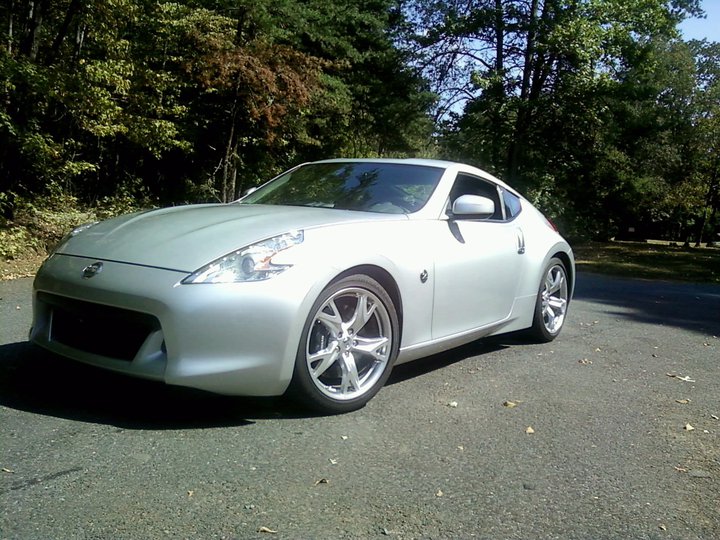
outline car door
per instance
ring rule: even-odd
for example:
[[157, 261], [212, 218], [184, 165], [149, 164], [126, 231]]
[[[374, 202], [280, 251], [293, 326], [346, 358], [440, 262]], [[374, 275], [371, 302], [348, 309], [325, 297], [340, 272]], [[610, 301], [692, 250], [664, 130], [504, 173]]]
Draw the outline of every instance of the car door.
[[[435, 263], [435, 292], [432, 328], [433, 340], [490, 325], [506, 319], [510, 315], [524, 267], [524, 239], [522, 231], [514, 220], [507, 218], [497, 185], [481, 178], [465, 174], [458, 174], [448, 201], [448, 221], [438, 221], [438, 229]], [[481, 220], [471, 216], [453, 216], [450, 210], [455, 199], [464, 194], [478, 195], [492, 199], [495, 204], [495, 214]]]

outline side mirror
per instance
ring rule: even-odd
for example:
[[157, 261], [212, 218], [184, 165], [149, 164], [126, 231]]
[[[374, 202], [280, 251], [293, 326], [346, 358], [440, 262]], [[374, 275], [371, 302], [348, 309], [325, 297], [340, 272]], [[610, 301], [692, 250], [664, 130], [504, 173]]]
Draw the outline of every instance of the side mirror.
[[452, 206], [452, 216], [479, 219], [486, 219], [495, 214], [495, 204], [493, 200], [485, 197], [474, 195], [462, 195], [455, 200]]

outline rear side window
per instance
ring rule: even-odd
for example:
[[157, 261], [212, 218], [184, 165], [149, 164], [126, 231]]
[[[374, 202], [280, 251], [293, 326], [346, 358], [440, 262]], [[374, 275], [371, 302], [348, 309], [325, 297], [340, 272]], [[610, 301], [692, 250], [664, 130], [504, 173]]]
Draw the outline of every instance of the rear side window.
[[503, 202], [505, 209], [505, 214], [507, 221], [514, 218], [522, 211], [522, 206], [519, 197], [503, 189], [502, 192]]

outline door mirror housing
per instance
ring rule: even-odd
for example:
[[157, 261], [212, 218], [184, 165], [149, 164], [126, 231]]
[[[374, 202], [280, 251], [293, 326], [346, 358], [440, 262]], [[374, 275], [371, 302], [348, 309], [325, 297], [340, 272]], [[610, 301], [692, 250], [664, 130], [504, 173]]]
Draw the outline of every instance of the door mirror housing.
[[475, 195], [462, 195], [455, 200], [452, 206], [452, 213], [454, 217], [462, 218], [485, 219], [489, 218], [495, 214], [495, 205], [494, 201], [486, 197]]

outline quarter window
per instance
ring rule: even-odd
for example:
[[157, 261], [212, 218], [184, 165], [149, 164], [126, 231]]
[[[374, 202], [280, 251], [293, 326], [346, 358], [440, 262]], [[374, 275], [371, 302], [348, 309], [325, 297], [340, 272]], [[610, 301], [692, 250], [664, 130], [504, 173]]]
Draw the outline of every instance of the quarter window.
[[522, 209], [521, 201], [517, 196], [503, 189], [502, 194], [505, 211], [506, 219], [510, 220], [517, 216]]

